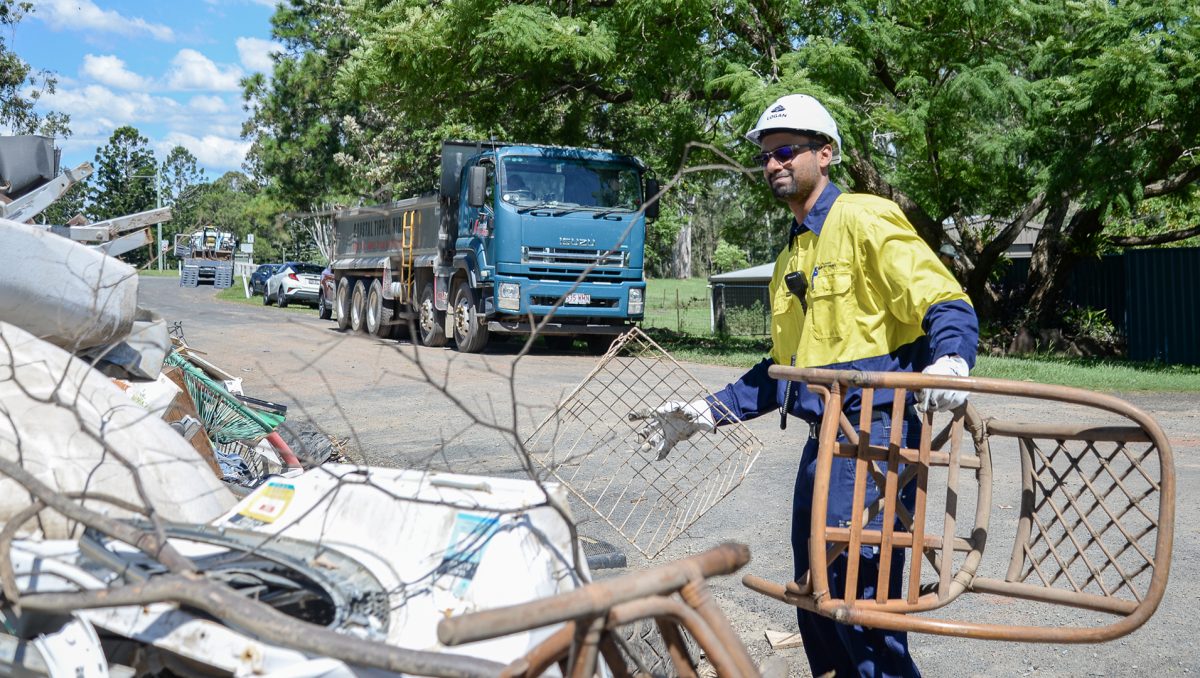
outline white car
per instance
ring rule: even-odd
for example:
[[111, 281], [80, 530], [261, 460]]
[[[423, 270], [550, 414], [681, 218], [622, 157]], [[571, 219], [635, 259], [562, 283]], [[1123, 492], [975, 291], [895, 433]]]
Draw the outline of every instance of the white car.
[[266, 282], [263, 298], [264, 305], [275, 303], [284, 308], [290, 303], [295, 302], [310, 304], [315, 307], [318, 303], [320, 281], [322, 267], [316, 264], [297, 262], [285, 262]]

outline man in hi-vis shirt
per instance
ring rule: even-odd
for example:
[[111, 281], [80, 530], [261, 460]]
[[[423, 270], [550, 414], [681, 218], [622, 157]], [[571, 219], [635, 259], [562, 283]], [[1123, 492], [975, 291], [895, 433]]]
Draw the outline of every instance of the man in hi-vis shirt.
[[[763, 150], [758, 156], [770, 189], [793, 213], [788, 244], [778, 256], [770, 285], [773, 348], [769, 357], [717, 393], [715, 399], [666, 403], [647, 419], [639, 434], [662, 459], [679, 440], [722, 424], [780, 411], [809, 422], [800, 462], [794, 492], [791, 536], [796, 581], [801, 581], [808, 571], [808, 538], [817, 449], [816, 429], [824, 409], [821, 399], [801, 385], [768, 376], [770, 364], [850, 370], [923, 372], [938, 375], [966, 376], [976, 357], [978, 319], [962, 288], [893, 202], [873, 195], [845, 193], [829, 181], [829, 167], [841, 161], [841, 141], [835, 121], [825, 108], [809, 95], [792, 94], [771, 104], [746, 136]], [[849, 626], [800, 610], [799, 625], [813, 676], [918, 676], [904, 633]], [[966, 392], [929, 389], [908, 396], [901, 433], [907, 447], [919, 444], [919, 411], [953, 409], [965, 404]], [[853, 490], [853, 460], [835, 457], [831, 477], [828, 520], [830, 526], [849, 526]], [[891, 390], [880, 390], [872, 406], [872, 439], [887, 440], [892, 427]], [[865, 546], [857, 583], [860, 598], [874, 598], [879, 564], [878, 547]], [[845, 554], [830, 565], [830, 596], [841, 597], [847, 588]], [[902, 589], [903, 549], [894, 552], [890, 591], [894, 597]], [[845, 410], [851, 421], [857, 421], [861, 395], [855, 388], [847, 394]], [[915, 484], [901, 490], [901, 500], [912, 510]], [[866, 501], [869, 505], [880, 493], [868, 476]], [[882, 528], [882, 514], [864, 528]]]

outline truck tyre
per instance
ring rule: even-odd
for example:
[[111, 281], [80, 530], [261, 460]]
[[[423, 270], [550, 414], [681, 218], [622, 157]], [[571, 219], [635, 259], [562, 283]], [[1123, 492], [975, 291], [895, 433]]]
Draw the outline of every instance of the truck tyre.
[[319, 319], [324, 320], [329, 320], [332, 316], [332, 307], [330, 303], [326, 298], [323, 285], [319, 293], [318, 304], [318, 311]]
[[337, 316], [337, 321], [338, 329], [344, 331], [350, 327], [351, 280], [347, 277], [342, 277], [337, 284], [335, 294], [335, 308]]
[[[677, 675], [667, 646], [654, 619], [641, 619], [620, 628], [616, 632], [623, 637], [631, 651], [635, 652], [652, 677]], [[699, 645], [682, 627], [680, 633], [693, 665], [702, 654]]]
[[359, 332], [363, 330], [365, 325], [366, 297], [366, 285], [362, 279], [357, 279], [354, 284], [351, 297], [350, 312], [350, 321], [351, 329], [355, 332]]
[[468, 353], [477, 353], [482, 351], [488, 342], [488, 329], [486, 321], [477, 310], [476, 295], [466, 281], [460, 281], [456, 288], [453, 307], [455, 316], [453, 325], [454, 329], [454, 337], [458, 351]]
[[393, 310], [389, 303], [383, 298], [381, 282], [377, 279], [371, 282], [367, 295], [366, 304], [366, 331], [376, 337], [385, 339], [391, 336], [393, 328], [392, 320], [393, 316]]
[[430, 347], [442, 347], [449, 343], [444, 331], [444, 314], [436, 310], [434, 303], [434, 290], [433, 283], [427, 283], [422, 291], [418, 308], [419, 314], [417, 328], [421, 344]]

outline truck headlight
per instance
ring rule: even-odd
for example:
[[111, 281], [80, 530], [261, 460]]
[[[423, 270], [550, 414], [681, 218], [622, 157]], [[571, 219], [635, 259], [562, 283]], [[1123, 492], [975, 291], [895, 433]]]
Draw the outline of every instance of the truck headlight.
[[643, 314], [644, 305], [643, 300], [643, 289], [639, 288], [633, 288], [629, 290], [628, 299], [628, 314]]
[[520, 307], [520, 285], [516, 283], [501, 283], [498, 287], [498, 307], [507, 310], [519, 311]]

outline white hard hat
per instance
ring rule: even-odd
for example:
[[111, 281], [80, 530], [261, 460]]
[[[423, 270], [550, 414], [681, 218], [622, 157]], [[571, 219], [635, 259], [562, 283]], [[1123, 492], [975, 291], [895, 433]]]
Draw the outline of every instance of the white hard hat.
[[791, 131], [819, 135], [829, 139], [833, 149], [832, 164], [838, 164], [841, 159], [841, 142], [836, 123], [827, 110], [812, 96], [801, 94], [792, 94], [781, 97], [773, 103], [763, 112], [754, 128], [745, 135], [747, 139], [761, 146], [761, 138], [767, 133], [773, 131]]

